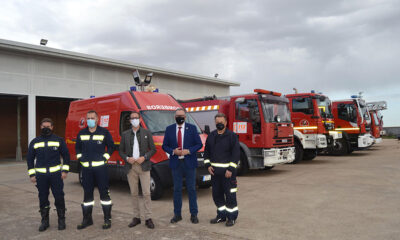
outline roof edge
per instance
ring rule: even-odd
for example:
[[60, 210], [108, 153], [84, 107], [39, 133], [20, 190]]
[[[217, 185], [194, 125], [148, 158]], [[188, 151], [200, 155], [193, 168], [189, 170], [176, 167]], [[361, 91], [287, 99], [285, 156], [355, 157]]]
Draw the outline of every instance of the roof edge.
[[47, 56], [72, 60], [99, 64], [116, 67], [128, 69], [135, 69], [162, 74], [206, 82], [222, 85], [229, 86], [240, 86], [240, 83], [231, 81], [194, 74], [173, 70], [145, 65], [141, 64], [131, 63], [119, 60], [92, 55], [80, 53], [64, 50], [42, 46], [38, 46], [31, 44], [2, 39], [0, 37], [0, 49], [12, 50], [21, 52], [30, 53]]

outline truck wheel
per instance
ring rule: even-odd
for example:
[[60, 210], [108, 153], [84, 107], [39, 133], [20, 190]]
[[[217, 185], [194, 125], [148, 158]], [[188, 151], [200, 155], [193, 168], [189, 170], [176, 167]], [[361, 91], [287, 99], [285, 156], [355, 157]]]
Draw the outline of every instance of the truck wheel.
[[203, 184], [198, 186], [200, 190], [201, 189], [207, 189], [211, 187], [211, 184]]
[[237, 174], [238, 176], [245, 175], [248, 171], [249, 169], [246, 155], [245, 154], [242, 150], [240, 153], [240, 157], [237, 168]]
[[301, 161], [303, 158], [304, 151], [302, 146], [298, 140], [296, 140], [294, 141], [295, 153], [295, 158], [293, 162], [291, 163], [294, 164], [295, 164]]
[[151, 171], [150, 187], [151, 193], [151, 198], [152, 200], [156, 200], [161, 198], [163, 194], [163, 190], [164, 190], [160, 179], [156, 173], [153, 173], [153, 171]]
[[303, 159], [304, 160], [313, 160], [317, 155], [317, 150], [313, 149], [306, 149], [308, 150], [304, 150]]
[[346, 139], [342, 138], [338, 141], [336, 141], [335, 145], [330, 152], [332, 155], [339, 156], [346, 155], [350, 153], [349, 150], [349, 145]]

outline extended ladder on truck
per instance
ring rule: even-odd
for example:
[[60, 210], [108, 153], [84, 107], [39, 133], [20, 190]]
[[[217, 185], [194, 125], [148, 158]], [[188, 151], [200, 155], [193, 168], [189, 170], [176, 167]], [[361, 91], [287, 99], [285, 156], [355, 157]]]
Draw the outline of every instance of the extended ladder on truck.
[[375, 102], [368, 102], [367, 104], [368, 110], [386, 110], [387, 108], [387, 102], [385, 101], [379, 101]]

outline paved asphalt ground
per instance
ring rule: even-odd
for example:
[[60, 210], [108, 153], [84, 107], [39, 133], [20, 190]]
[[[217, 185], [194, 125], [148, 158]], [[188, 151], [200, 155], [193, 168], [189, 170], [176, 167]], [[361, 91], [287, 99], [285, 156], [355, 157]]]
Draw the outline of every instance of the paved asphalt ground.
[[[318, 156], [315, 160], [293, 165], [278, 166], [271, 170], [257, 170], [238, 178], [238, 189], [239, 217], [236, 225], [229, 229], [222, 224], [210, 225], [208, 220], [215, 216], [215, 208], [211, 196], [211, 189], [198, 189], [199, 217], [200, 223], [196, 225], [190, 223], [187, 198], [184, 192], [183, 220], [175, 225], [168, 223], [173, 214], [172, 190], [167, 190], [165, 195], [161, 200], [153, 201], [153, 218], [156, 226], [154, 230], [147, 229], [143, 223], [132, 229], [127, 227], [131, 219], [131, 206], [128, 183], [123, 182], [112, 182], [110, 189], [113, 202], [113, 227], [108, 230], [101, 230], [103, 219], [97, 191], [95, 196], [96, 202], [94, 210], [94, 225], [84, 230], [76, 230], [76, 226], [81, 220], [80, 204], [83, 198], [83, 192], [77, 180], [77, 174], [70, 173], [65, 183], [67, 214], [67, 230], [58, 231], [56, 212], [52, 210], [50, 217], [50, 228], [41, 234], [37, 230], [40, 220], [38, 209], [37, 190], [27, 177], [26, 164], [7, 161], [0, 162], [0, 239], [184, 239], [297, 239], [371, 239], [375, 240], [388, 239], [400, 239], [400, 141], [385, 139], [382, 144], [375, 146], [368, 150], [355, 152], [347, 157]], [[51, 194], [52, 205], [54, 201]]]

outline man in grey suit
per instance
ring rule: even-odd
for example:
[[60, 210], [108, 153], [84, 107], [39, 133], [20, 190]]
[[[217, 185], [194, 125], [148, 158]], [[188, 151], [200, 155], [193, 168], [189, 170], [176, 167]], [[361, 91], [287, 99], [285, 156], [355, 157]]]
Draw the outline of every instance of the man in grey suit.
[[129, 225], [129, 227], [133, 227], [141, 223], [140, 217], [139, 200], [139, 189], [138, 185], [140, 180], [144, 202], [144, 209], [145, 223], [148, 228], [152, 229], [154, 228], [154, 224], [151, 218], [151, 203], [150, 180], [150, 175], [151, 165], [150, 158], [157, 152], [154, 144], [152, 135], [150, 131], [141, 127], [140, 126], [140, 112], [132, 111], [130, 115], [130, 120], [132, 127], [132, 129], [127, 130], [122, 133], [119, 151], [121, 158], [125, 160], [125, 164], [127, 175], [132, 197], [133, 209], [133, 214], [134, 216], [132, 221]]

